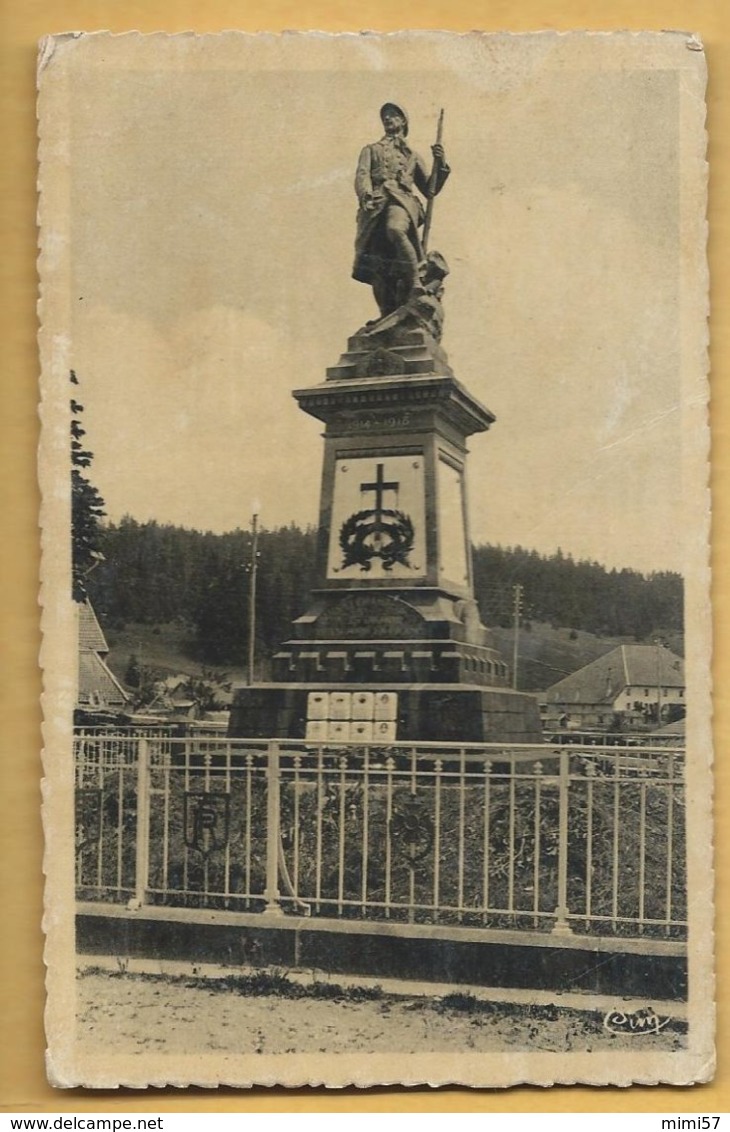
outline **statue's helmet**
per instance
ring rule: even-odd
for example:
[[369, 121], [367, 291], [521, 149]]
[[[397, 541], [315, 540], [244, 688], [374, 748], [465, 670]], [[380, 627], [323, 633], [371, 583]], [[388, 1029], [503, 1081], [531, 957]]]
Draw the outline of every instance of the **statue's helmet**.
[[409, 130], [409, 125], [408, 116], [405, 110], [399, 105], [393, 102], [387, 102], [380, 108], [380, 117], [383, 122], [387, 111], [396, 111], [403, 119], [405, 123], [404, 133], [407, 137]]

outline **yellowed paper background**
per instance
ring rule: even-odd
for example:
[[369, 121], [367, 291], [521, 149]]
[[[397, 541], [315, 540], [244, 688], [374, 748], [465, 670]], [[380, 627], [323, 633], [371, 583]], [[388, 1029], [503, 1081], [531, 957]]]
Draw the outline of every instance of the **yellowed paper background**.
[[567, 4], [549, 14], [546, 3], [521, 3], [517, 14], [510, 4], [401, 5], [397, 12], [382, 3], [357, 10], [352, 5], [310, 4], [302, 11], [289, 4], [247, 4], [244, 17], [239, 5], [209, 3], [205, 16], [183, 3], [112, 4], [29, 4], [12, 11], [6, 2], [2, 19], [3, 130], [5, 137], [3, 178], [9, 182], [3, 197], [3, 324], [6, 364], [3, 460], [4, 513], [2, 638], [7, 659], [2, 689], [3, 752], [6, 768], [2, 801], [3, 971], [11, 990], [3, 1013], [1, 1105], [5, 1110], [96, 1111], [107, 1109], [171, 1111], [387, 1110], [470, 1111], [662, 1110], [721, 1111], [730, 1108], [722, 958], [727, 949], [722, 895], [728, 859], [727, 837], [722, 838], [728, 788], [722, 759], [728, 730], [722, 692], [725, 685], [724, 614], [728, 600], [722, 572], [728, 554], [721, 535], [728, 488], [723, 486], [728, 422], [727, 394], [723, 390], [723, 368], [727, 368], [727, 324], [718, 313], [712, 323], [714, 479], [715, 499], [714, 547], [717, 654], [715, 669], [717, 696], [718, 893], [719, 1063], [717, 1082], [686, 1095], [672, 1090], [519, 1090], [489, 1096], [457, 1091], [359, 1094], [271, 1093], [196, 1095], [95, 1094], [59, 1093], [45, 1085], [42, 1035], [41, 834], [39, 817], [40, 739], [37, 585], [37, 490], [35, 478], [37, 367], [35, 340], [35, 122], [34, 93], [36, 40], [45, 33], [70, 29], [211, 30], [239, 26], [248, 30], [317, 27], [329, 30], [368, 28], [388, 31], [402, 26], [528, 30], [540, 28], [683, 28], [698, 33], [704, 41], [710, 73], [711, 255], [714, 311], [728, 307], [724, 292], [728, 285], [723, 236], [728, 220], [721, 199], [727, 196], [728, 162], [721, 140], [729, 131], [720, 106], [730, 86], [730, 16], [724, 3], [649, 3], [641, 4]]

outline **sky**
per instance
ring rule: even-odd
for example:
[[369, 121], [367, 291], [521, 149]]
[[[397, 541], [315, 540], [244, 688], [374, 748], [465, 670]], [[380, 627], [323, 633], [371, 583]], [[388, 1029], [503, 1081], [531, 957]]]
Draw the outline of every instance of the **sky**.
[[71, 351], [94, 461], [91, 472], [113, 522], [125, 515], [219, 532], [247, 526], [256, 500], [264, 527], [317, 522], [322, 452], [321, 425], [298, 410], [291, 390], [318, 384], [345, 349], [348, 336], [376, 313], [370, 288], [350, 279], [355, 225], [354, 171], [361, 146], [382, 136], [378, 108], [388, 99], [407, 107], [412, 147], [428, 158], [440, 106], [445, 108], [444, 145], [453, 174], [435, 205], [431, 242], [449, 261], [443, 344], [456, 377], [497, 416], [490, 432], [469, 439], [468, 490], [472, 542], [517, 545], [647, 571], [682, 568], [681, 510], [680, 195], [679, 77], [671, 68], [586, 57], [564, 40], [533, 40], [532, 47], [467, 37], [450, 44], [350, 38], [345, 42], [293, 40], [208, 52], [168, 40], [156, 53], [82, 54], [70, 72]]

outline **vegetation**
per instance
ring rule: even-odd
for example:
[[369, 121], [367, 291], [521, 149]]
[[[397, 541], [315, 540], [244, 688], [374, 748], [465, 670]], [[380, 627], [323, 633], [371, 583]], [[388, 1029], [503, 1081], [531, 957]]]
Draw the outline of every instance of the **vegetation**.
[[[102, 546], [106, 561], [94, 574], [90, 588], [93, 602], [106, 627], [113, 631], [129, 623], [155, 625], [176, 622], [186, 628], [188, 652], [192, 658], [211, 665], [245, 664], [249, 613], [249, 568], [252, 542], [249, 532], [238, 530], [220, 535], [124, 518], [119, 525], [110, 524], [104, 529]], [[259, 533], [259, 565], [257, 581], [257, 655], [267, 655], [289, 636], [292, 619], [304, 612], [313, 580], [315, 532], [292, 526]]]
[[[70, 403], [71, 413], [71, 520], [72, 542], [72, 593], [74, 601], [83, 602], [87, 596], [87, 580], [90, 573], [101, 560], [100, 546], [102, 535], [102, 521], [105, 515], [104, 501], [98, 490], [90, 481], [86, 472], [93, 459], [93, 453], [84, 446], [83, 438], [87, 431], [82, 427], [80, 418], [84, 408], [73, 396]], [[70, 376], [72, 385], [78, 385], [76, 374], [72, 369]]]
[[[366, 788], [361, 754], [328, 754], [321, 769], [308, 763], [285, 767], [281, 787], [281, 851], [287, 868], [281, 880], [284, 906], [308, 907], [313, 915], [504, 928], [550, 929], [559, 898], [559, 802], [556, 755], [548, 750], [537, 775], [524, 766], [512, 777], [506, 764], [495, 762], [485, 775], [482, 764], [467, 764], [463, 778], [446, 762], [437, 787], [428, 764], [420, 767], [416, 797], [409, 760], [385, 750], [369, 766]], [[569, 797], [567, 857], [567, 902], [578, 926], [595, 934], [636, 935], [638, 918], [645, 936], [683, 938], [686, 906], [684, 821], [680, 782], [665, 779], [671, 756], [656, 755], [652, 776], [626, 771], [616, 778], [614, 764], [572, 755]], [[153, 771], [150, 819], [151, 845], [149, 880], [153, 902], [214, 909], [261, 910], [266, 883], [266, 780], [255, 758], [203, 768], [198, 754], [186, 769], [172, 739], [169, 769]], [[77, 801], [79, 897], [117, 901], [134, 888], [136, 811], [132, 775], [122, 788], [115, 768], [108, 766], [100, 783], [97, 763], [88, 764], [94, 789], [81, 790]], [[195, 807], [203, 796], [213, 822], [196, 832]]]
[[513, 587], [517, 582], [522, 585], [525, 597], [523, 615], [527, 632], [532, 619], [614, 638], [624, 636], [640, 641], [655, 633], [683, 632], [683, 587], [681, 575], [668, 572], [656, 572], [647, 576], [631, 569], [609, 570], [596, 562], [577, 561], [560, 551], [548, 557], [520, 547], [479, 546], [474, 550], [474, 575], [475, 591], [486, 625], [506, 626], [512, 623]]
[[232, 684], [227, 674], [205, 667], [197, 673], [185, 675], [181, 672], [172, 688], [163, 670], [141, 662], [136, 654], [130, 654], [124, 676], [124, 683], [131, 695], [131, 704], [134, 709], [150, 709], [156, 706], [168, 708], [173, 706], [172, 699], [173, 694], [180, 698], [195, 703], [199, 714], [221, 710], [228, 706], [228, 699], [222, 698], [221, 693], [230, 693]]
[[[105, 558], [85, 583], [95, 607], [111, 637], [127, 625], [176, 626], [190, 660], [209, 665], [241, 667], [245, 662], [249, 615], [250, 532], [239, 530], [220, 535], [126, 518], [119, 523], [93, 529]], [[576, 561], [562, 553], [546, 556], [521, 548], [505, 548], [485, 545], [474, 549], [475, 591], [484, 622], [496, 630], [497, 641], [511, 630], [514, 585], [520, 583], [524, 589], [523, 636], [525, 656], [530, 653], [529, 635], [537, 623], [568, 629], [577, 647], [583, 633], [642, 641], [661, 633], [675, 648], [683, 627], [683, 589], [680, 575], [660, 572], [646, 576], [634, 570], [608, 570], [597, 563]], [[260, 533], [257, 587], [256, 655], [263, 663], [291, 633], [291, 622], [305, 611], [314, 579], [316, 532], [293, 525]], [[546, 687], [564, 674], [573, 651], [577, 656], [576, 668], [600, 652], [592, 647], [585, 659], [563, 644], [543, 670], [538, 656], [523, 672], [522, 688]]]

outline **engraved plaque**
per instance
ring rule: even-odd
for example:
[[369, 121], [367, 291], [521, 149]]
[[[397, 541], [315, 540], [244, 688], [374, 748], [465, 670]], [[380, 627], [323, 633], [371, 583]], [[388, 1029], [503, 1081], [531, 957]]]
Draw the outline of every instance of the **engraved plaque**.
[[327, 720], [321, 719], [307, 721], [306, 729], [306, 739], [315, 742], [326, 742], [329, 736], [329, 724]]
[[351, 693], [347, 692], [332, 692], [329, 696], [329, 718], [332, 720], [349, 720], [351, 717]]
[[334, 484], [327, 577], [365, 580], [421, 578], [426, 574], [424, 461], [421, 455], [386, 455], [337, 459]]
[[397, 704], [398, 698], [396, 692], [379, 692], [375, 694], [374, 716], [375, 722], [390, 721], [395, 721], [397, 717]]
[[374, 705], [374, 693], [367, 691], [361, 691], [352, 693], [352, 720], [370, 721], [373, 719]]
[[349, 595], [326, 609], [318, 619], [315, 626], [316, 637], [320, 639], [420, 639], [426, 636], [427, 627], [419, 613], [405, 602], [382, 594], [364, 593]]
[[307, 720], [327, 720], [329, 713], [329, 693], [325, 692], [309, 692], [307, 699]]

